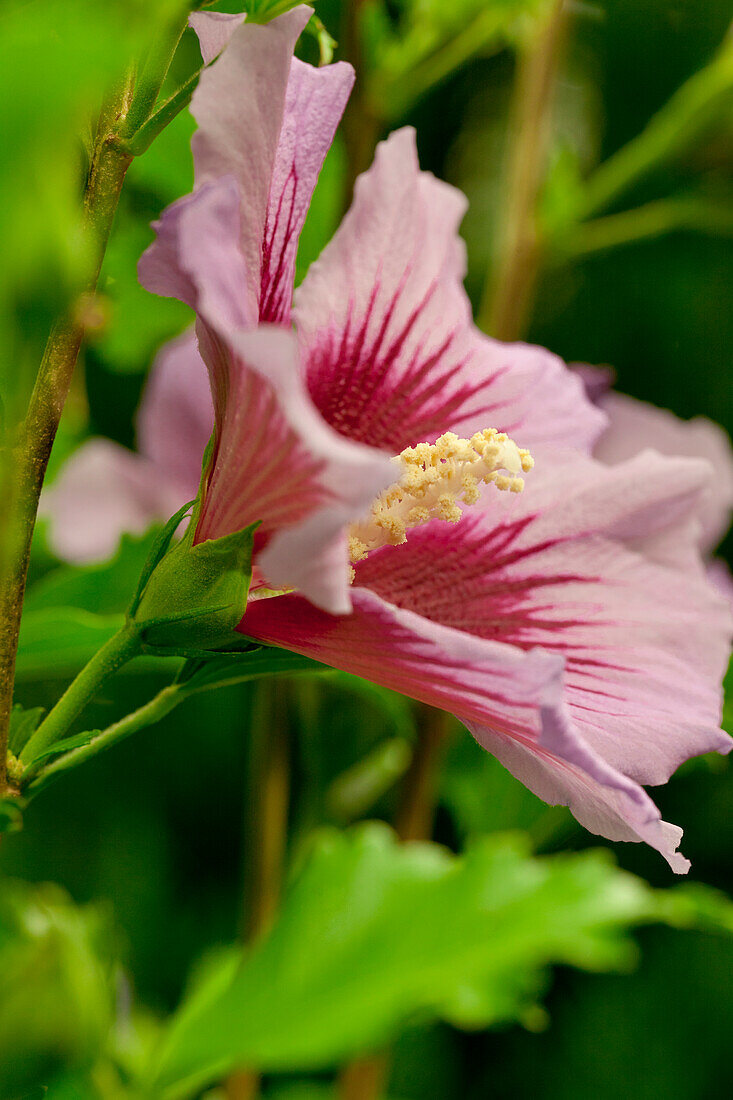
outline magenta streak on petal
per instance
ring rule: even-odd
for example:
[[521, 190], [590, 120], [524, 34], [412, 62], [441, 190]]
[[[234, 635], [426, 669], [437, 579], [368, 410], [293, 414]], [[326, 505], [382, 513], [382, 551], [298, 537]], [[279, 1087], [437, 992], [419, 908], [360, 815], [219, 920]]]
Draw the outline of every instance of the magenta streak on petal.
[[319, 481], [324, 464], [310, 455], [280, 412], [277, 397], [264, 378], [252, 371], [229, 352], [229, 393], [219, 433], [216, 459], [206, 495], [197, 533], [198, 541], [232, 532], [256, 520], [263, 521], [257, 536], [258, 549], [265, 545], [274, 530], [297, 522], [325, 500], [327, 495]]
[[251, 604], [239, 629], [249, 636], [305, 653], [330, 665], [361, 675], [432, 705], [443, 706], [467, 717], [480, 715], [528, 738], [538, 736], [537, 709], [547, 692], [549, 684], [561, 673], [562, 663], [558, 658], [539, 653], [523, 654], [518, 650], [456, 631], [390, 605], [368, 590], [353, 588], [354, 614], [341, 618], [318, 611], [297, 595]]
[[[452, 364], [443, 362], [459, 335], [457, 328], [444, 332], [438, 346], [426, 355], [424, 348], [433, 334], [429, 329], [423, 333], [400, 372], [394, 370], [404, 352], [408, 339], [421, 322], [437, 289], [437, 282], [430, 283], [419, 301], [408, 312], [399, 330], [393, 334], [387, 348], [383, 344], [410, 275], [408, 266], [391, 301], [380, 318], [376, 313], [375, 303], [381, 287], [377, 278], [366, 310], [352, 341], [349, 334], [356, 307], [352, 299], [337, 351], [334, 344], [335, 328], [327, 329], [317, 343], [308, 350], [307, 370], [310, 393], [325, 419], [343, 435], [397, 452], [419, 441], [432, 441], [459, 416], [476, 418], [496, 412], [503, 403], [486, 401], [470, 409], [470, 401], [487, 390], [487, 382], [484, 378], [471, 385], [451, 386], [465, 369], [471, 354]], [[368, 343], [368, 333], [373, 319], [378, 322], [377, 331]]]
[[290, 316], [297, 245], [317, 178], [353, 84], [353, 70], [344, 62], [315, 69], [294, 57], [289, 74], [283, 118], [274, 161], [261, 243], [262, 259], [260, 282], [260, 320], [273, 323], [287, 323]]
[[325, 419], [341, 434], [394, 453], [421, 441], [431, 441], [448, 429], [465, 436], [489, 426], [516, 433], [519, 444], [531, 448], [538, 442], [564, 442], [584, 450], [594, 441], [606, 420], [586, 399], [581, 382], [558, 360], [543, 350], [519, 345], [502, 345], [482, 335], [473, 325], [462, 282], [466, 251], [456, 232], [465, 207], [462, 197], [453, 189], [419, 170], [412, 131], [396, 131], [377, 151], [373, 168], [357, 181], [354, 202], [334, 238], [310, 270], [296, 294], [295, 311], [310, 394]]
[[[292, 290], [292, 272], [288, 264], [288, 253], [295, 234], [301, 227], [295, 223], [294, 217], [298, 179], [296, 168], [294, 164], [288, 175], [277, 203], [274, 223], [270, 226], [270, 209], [268, 212], [263, 236], [260, 311], [260, 321], [279, 323], [286, 322], [289, 318]], [[283, 206], [286, 199], [289, 185], [291, 186], [287, 212], [287, 222], [280, 240], [278, 233]], [[273, 253], [278, 238], [277, 264], [272, 268]]]

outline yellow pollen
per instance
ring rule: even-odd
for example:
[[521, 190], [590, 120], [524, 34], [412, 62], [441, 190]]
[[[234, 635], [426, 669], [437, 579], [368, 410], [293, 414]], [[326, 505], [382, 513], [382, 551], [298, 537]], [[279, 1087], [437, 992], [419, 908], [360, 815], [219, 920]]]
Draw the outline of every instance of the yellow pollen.
[[367, 518], [351, 525], [348, 534], [351, 563], [363, 560], [369, 552], [387, 545], [399, 545], [407, 541], [408, 530], [434, 519], [455, 523], [462, 517], [462, 505], [469, 506], [479, 501], [481, 484], [492, 484], [500, 491], [521, 492], [525, 484], [520, 474], [532, 469], [534, 462], [528, 451], [520, 448], [505, 434], [492, 429], [486, 429], [465, 440], [452, 433], [445, 433], [434, 444], [422, 443], [407, 448], [392, 461], [401, 467], [399, 479], [376, 499]]

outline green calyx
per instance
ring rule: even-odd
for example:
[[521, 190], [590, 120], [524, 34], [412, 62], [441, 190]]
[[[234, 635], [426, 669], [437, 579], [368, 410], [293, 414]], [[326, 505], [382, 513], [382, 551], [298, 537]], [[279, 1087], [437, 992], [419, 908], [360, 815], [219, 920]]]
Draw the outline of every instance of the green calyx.
[[222, 538], [193, 543], [194, 526], [192, 522], [183, 539], [171, 546], [175, 525], [157, 549], [159, 556], [144, 573], [143, 582], [130, 610], [130, 618], [139, 630], [144, 650], [157, 652], [190, 652], [218, 648], [232, 641], [232, 634], [244, 615], [250, 583], [253, 538], [258, 522]]

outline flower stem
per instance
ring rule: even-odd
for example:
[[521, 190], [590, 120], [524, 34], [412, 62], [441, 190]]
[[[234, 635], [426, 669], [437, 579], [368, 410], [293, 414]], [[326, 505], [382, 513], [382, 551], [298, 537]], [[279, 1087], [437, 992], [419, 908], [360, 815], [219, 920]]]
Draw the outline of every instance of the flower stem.
[[31, 763], [42, 752], [60, 740], [102, 684], [120, 668], [139, 652], [141, 644], [139, 630], [135, 624], [128, 622], [98, 651], [72, 682], [24, 747], [20, 758], [23, 763]]
[[[246, 907], [243, 922], [243, 939], [247, 944], [265, 934], [271, 925], [279, 904], [286, 847], [289, 804], [290, 772], [288, 725], [288, 686], [282, 682], [265, 682], [260, 685], [252, 718], [249, 787], [251, 794], [246, 832], [248, 836], [245, 897]], [[260, 1094], [260, 1075], [254, 1070], [233, 1071], [223, 1085], [227, 1100], [254, 1100]]]
[[499, 339], [514, 340], [521, 335], [530, 309], [540, 265], [542, 245], [537, 224], [537, 205], [544, 179], [552, 113], [552, 92], [560, 61], [568, 14], [568, 0], [554, 0], [536, 32], [520, 51], [509, 125], [510, 147], [504, 187], [505, 201], [503, 216], [497, 223], [504, 226], [495, 260], [493, 275], [488, 279], [477, 321], [479, 326]]
[[[5, 548], [0, 579], [0, 794], [5, 788], [8, 727], [12, 702], [16, 654], [31, 541], [40, 494], [51, 449], [67, 395], [84, 332], [80, 311], [73, 308], [56, 323], [46, 345], [25, 419], [6, 459], [12, 472], [7, 489], [10, 498], [4, 501], [7, 526]], [[87, 269], [80, 291], [89, 294], [95, 290], [124, 177], [132, 158], [118, 147], [115, 136], [120, 119], [125, 117], [132, 95], [132, 78], [128, 75], [106, 103], [100, 116], [83, 203], [82, 248], [87, 257]]]
[[[400, 839], [405, 842], [431, 839], [435, 806], [435, 788], [440, 760], [452, 717], [444, 712], [428, 706], [421, 706], [419, 713], [417, 742], [410, 766], [404, 778], [399, 804], [395, 818], [395, 828]], [[379, 1053], [371, 1056], [355, 1059], [344, 1068], [339, 1076], [337, 1093], [340, 1100], [380, 1100], [387, 1081], [389, 1070], [389, 1054]]]
[[377, 143], [384, 124], [369, 95], [366, 63], [365, 65], [362, 33], [363, 5], [357, 2], [344, 3], [340, 37], [343, 54], [353, 66], [358, 76], [346, 108], [342, 124], [342, 133], [347, 156], [347, 171], [343, 197], [345, 210], [352, 201], [354, 184], [359, 175], [369, 167]]
[[188, 24], [189, 3], [181, 3], [179, 9], [160, 30], [151, 44], [140, 70], [121, 134], [123, 138], [133, 134], [147, 122], [154, 110], [162, 86], [181, 38]]
[[729, 110], [733, 78], [733, 23], [718, 52], [708, 65], [691, 76], [653, 117], [642, 132], [601, 164], [589, 178], [576, 216], [580, 219], [589, 217], [606, 208], [653, 170], [687, 147], [716, 119]]
[[71, 751], [47, 763], [31, 782], [25, 793], [36, 795], [65, 771], [81, 764], [141, 729], [158, 722], [186, 698], [186, 693], [179, 685], [174, 683], [161, 690], [154, 698], [133, 712], [106, 728], [87, 744]]
[[249, 837], [249, 880], [246, 887], [247, 910], [244, 925], [244, 938], [249, 941], [261, 936], [270, 927], [279, 903], [287, 835], [289, 800], [288, 686], [283, 681], [260, 683], [252, 724], [252, 756], [250, 772]]
[[395, 819], [395, 830], [402, 841], [425, 840], [431, 839], [435, 806], [435, 789], [440, 760], [452, 717], [442, 710], [422, 705], [419, 711], [417, 744], [409, 767], [404, 777], [399, 805]]

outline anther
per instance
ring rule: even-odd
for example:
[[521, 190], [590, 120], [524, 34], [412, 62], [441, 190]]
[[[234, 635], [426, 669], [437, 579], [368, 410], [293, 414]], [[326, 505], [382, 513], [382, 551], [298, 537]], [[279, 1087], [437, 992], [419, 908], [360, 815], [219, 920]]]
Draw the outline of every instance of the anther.
[[409, 529], [436, 519], [454, 523], [462, 517], [462, 505], [469, 506], [479, 501], [481, 484], [492, 485], [500, 491], [521, 492], [525, 483], [520, 474], [530, 471], [534, 463], [528, 451], [520, 448], [505, 434], [487, 428], [469, 439], [463, 439], [450, 432], [444, 434], [434, 444], [422, 443], [407, 448], [393, 460], [402, 469], [399, 479], [375, 500], [368, 518], [351, 525], [349, 532], [349, 552], [352, 563], [363, 560], [369, 552], [386, 545], [399, 545], [406, 542]]

